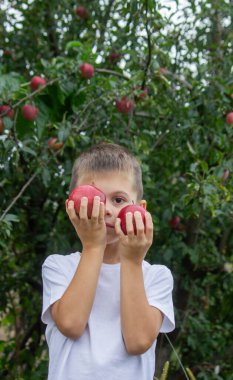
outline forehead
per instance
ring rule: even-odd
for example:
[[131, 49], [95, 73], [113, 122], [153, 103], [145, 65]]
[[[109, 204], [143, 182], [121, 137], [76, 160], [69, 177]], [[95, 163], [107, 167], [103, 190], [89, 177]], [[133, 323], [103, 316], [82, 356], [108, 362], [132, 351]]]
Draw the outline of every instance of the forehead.
[[108, 171], [104, 172], [86, 173], [80, 176], [78, 180], [78, 185], [90, 184], [95, 186], [99, 188], [106, 193], [121, 192], [131, 193], [130, 194], [134, 193], [136, 194], [134, 177], [132, 172], [112, 171]]

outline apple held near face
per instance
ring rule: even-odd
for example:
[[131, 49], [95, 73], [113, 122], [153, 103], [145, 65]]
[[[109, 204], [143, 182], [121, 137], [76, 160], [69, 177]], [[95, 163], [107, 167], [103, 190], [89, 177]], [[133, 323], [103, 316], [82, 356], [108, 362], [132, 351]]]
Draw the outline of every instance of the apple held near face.
[[14, 117], [14, 110], [12, 109], [11, 108], [9, 105], [3, 105], [1, 106], [0, 107], [0, 116], [3, 117], [7, 116], [8, 117], [11, 119], [15, 118]]
[[74, 202], [74, 207], [77, 214], [79, 214], [80, 208], [81, 198], [85, 196], [88, 200], [87, 213], [88, 218], [91, 218], [93, 205], [94, 199], [95, 196], [99, 196], [101, 202], [106, 203], [106, 197], [104, 193], [99, 189], [94, 186], [90, 185], [82, 185], [77, 187], [73, 190], [69, 196], [69, 200], [75, 201]]
[[94, 67], [91, 65], [87, 63], [84, 63], [80, 66], [81, 76], [86, 79], [91, 78], [94, 74]]
[[25, 119], [29, 121], [33, 121], [37, 118], [39, 111], [40, 110], [36, 107], [30, 104], [26, 104], [28, 105], [23, 106], [21, 110], [22, 114]]
[[[146, 209], [143, 208], [143, 207], [136, 205], [127, 205], [121, 209], [118, 215], [118, 219], [119, 217], [121, 221], [121, 228], [124, 234], [127, 235], [126, 220], [126, 214], [130, 212], [134, 215], [135, 212], [138, 211], [141, 213], [142, 219], [145, 226], [145, 217]], [[137, 234], [136, 223], [135, 224], [135, 219], [133, 216], [133, 220], [134, 234]]]
[[46, 80], [43, 78], [39, 76], [34, 76], [31, 80], [30, 84], [32, 91], [33, 91], [37, 90], [40, 86], [45, 85], [47, 84]]

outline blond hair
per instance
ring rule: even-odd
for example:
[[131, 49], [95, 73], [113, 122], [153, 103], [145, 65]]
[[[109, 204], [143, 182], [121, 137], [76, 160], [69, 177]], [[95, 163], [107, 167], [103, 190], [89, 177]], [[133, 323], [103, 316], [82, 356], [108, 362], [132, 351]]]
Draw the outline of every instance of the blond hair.
[[136, 191], [138, 200], [142, 200], [143, 193], [142, 174], [140, 165], [138, 160], [134, 157], [132, 153], [125, 148], [119, 145], [105, 142], [101, 142], [93, 146], [87, 150], [81, 153], [74, 163], [72, 171], [72, 176], [70, 186], [70, 193], [77, 185], [78, 180], [83, 174], [90, 173], [98, 173], [112, 171], [120, 171], [132, 173], [134, 177], [134, 188]]

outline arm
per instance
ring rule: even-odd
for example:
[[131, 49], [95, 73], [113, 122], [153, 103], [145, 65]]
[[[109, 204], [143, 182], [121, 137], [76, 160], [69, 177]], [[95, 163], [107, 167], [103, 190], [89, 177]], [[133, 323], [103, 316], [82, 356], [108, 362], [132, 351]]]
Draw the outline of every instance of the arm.
[[136, 355], [141, 354], [148, 350], [158, 335], [163, 319], [162, 313], [157, 309], [149, 305], [145, 292], [142, 267], [142, 262], [148, 250], [152, 243], [153, 237], [153, 225], [151, 215], [146, 212], [146, 230], [144, 233], [144, 227], [140, 213], [135, 212], [135, 218], [137, 229], [137, 235], [134, 235], [134, 231], [132, 221], [132, 215], [128, 214], [126, 218], [128, 235], [125, 237], [120, 228], [120, 221], [117, 220], [116, 226], [116, 230], [119, 236], [122, 246], [121, 263], [121, 316], [122, 332], [126, 348], [129, 354]]
[[161, 312], [148, 303], [145, 291], [143, 278], [142, 265], [125, 260], [122, 260], [121, 267], [121, 315], [122, 331], [126, 347], [129, 354], [136, 355], [143, 353], [149, 349], [157, 337], [162, 323], [163, 317]]
[[66, 336], [73, 339], [79, 338], [82, 334], [86, 326], [94, 300], [99, 274], [105, 248], [106, 244], [106, 227], [104, 221], [104, 204], [100, 203], [99, 197], [94, 200], [93, 210], [91, 219], [87, 219], [87, 199], [83, 198], [81, 202], [81, 207], [79, 217], [75, 213], [73, 202], [66, 202], [66, 211], [79, 236], [83, 246], [82, 256], [78, 267], [71, 282], [62, 297], [51, 306], [51, 314], [59, 330]]

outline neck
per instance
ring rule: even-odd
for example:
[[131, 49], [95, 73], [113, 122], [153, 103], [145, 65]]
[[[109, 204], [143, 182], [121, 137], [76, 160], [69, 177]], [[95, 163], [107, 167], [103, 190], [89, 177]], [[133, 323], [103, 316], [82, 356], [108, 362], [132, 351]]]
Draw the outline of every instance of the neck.
[[107, 245], [104, 253], [103, 262], [107, 264], [115, 264], [120, 262], [120, 245], [118, 241], [117, 242], [110, 244]]

